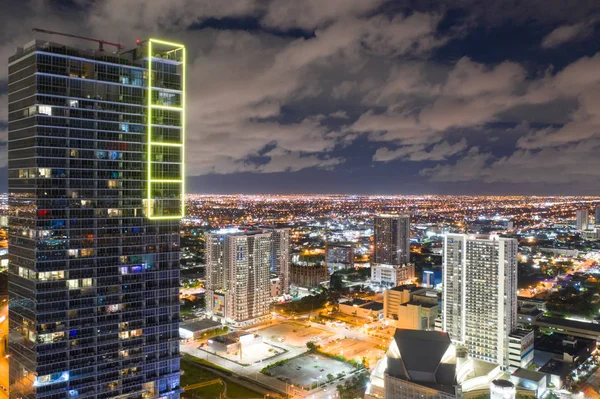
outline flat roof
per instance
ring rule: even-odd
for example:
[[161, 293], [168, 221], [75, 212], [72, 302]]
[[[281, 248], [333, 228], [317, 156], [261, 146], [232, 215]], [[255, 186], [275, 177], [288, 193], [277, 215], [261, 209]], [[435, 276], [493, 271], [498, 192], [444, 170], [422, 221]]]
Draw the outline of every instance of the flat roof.
[[395, 291], [403, 291], [408, 290], [409, 292], [413, 292], [418, 290], [425, 289], [424, 287], [419, 287], [415, 285], [400, 285], [402, 286], [398, 286], [390, 288], [390, 290]]
[[384, 307], [382, 303], [378, 302], [371, 302], [361, 306], [361, 308], [370, 310], [379, 311], [383, 309]]
[[180, 328], [193, 332], [197, 331], [201, 331], [214, 328], [220, 327], [222, 323], [209, 319], [203, 319], [199, 320], [194, 320], [185, 322], [180, 324]]
[[509, 334], [509, 337], [517, 337], [522, 338], [532, 333], [532, 330], [517, 329]]
[[594, 332], [600, 334], [600, 324], [592, 323], [560, 318], [556, 317], [542, 316], [534, 323], [539, 324], [553, 324], [558, 326], [589, 331]]
[[534, 371], [523, 368], [518, 368], [511, 374], [514, 376], [525, 379], [533, 381], [539, 381], [546, 376], [545, 375], [544, 373]]

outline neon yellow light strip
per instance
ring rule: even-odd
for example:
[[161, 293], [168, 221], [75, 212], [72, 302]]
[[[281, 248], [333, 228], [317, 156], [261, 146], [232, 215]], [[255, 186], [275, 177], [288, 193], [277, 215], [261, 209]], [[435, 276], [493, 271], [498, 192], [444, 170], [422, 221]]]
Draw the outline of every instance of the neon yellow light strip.
[[[185, 47], [181, 44], [173, 43], [155, 39], [148, 39], [148, 95], [147, 132], [148, 136], [147, 141], [147, 161], [148, 169], [147, 176], [148, 180], [147, 201], [147, 218], [155, 220], [180, 219], [185, 215], [185, 150], [184, 146], [185, 140], [185, 90], [186, 54]], [[175, 49], [169, 51], [169, 53], [182, 50], [182, 85], [181, 89], [182, 101], [182, 107], [177, 107], [157, 105], [152, 103], [152, 96], [153, 92], [152, 81], [152, 47], [153, 43], [161, 45], [176, 47]], [[178, 111], [182, 112], [181, 135], [181, 143], [158, 142], [152, 141], [152, 108]], [[181, 147], [181, 179], [152, 179], [152, 146]], [[152, 183], [179, 183], [181, 186], [180, 203], [181, 201], [181, 212], [179, 215], [159, 216], [154, 215], [154, 205], [152, 197]]]
[[148, 40], [151, 43], [155, 43], [170, 46], [174, 47], [178, 47], [182, 49], [183, 49], [186, 47], [182, 44], [174, 43], [161, 40], [152, 38]]
[[147, 95], [148, 99], [147, 122], [147, 139], [148, 143], [147, 148], [147, 198], [147, 210], [146, 214], [148, 218], [152, 218], [153, 206], [151, 192], [152, 170], [152, 153], [151, 149], [152, 147], [151, 143], [152, 135], [152, 40], [148, 40], [148, 88]]
[[181, 159], [181, 177], [182, 181], [181, 188], [181, 216], [184, 217], [186, 208], [185, 203], [185, 182], [186, 178], [185, 169], [185, 133], [186, 129], [185, 125], [186, 121], [186, 93], [185, 89], [186, 85], [186, 48], [182, 46], [182, 83], [181, 87], [182, 89], [182, 98], [181, 102], [182, 106], [181, 123], [181, 140], [182, 144]]
[[178, 111], [182, 111], [184, 109], [181, 107], [170, 106], [166, 106], [153, 104], [150, 106], [153, 108], [161, 109]]
[[157, 183], [180, 183], [183, 181], [180, 179], [153, 179], [152, 182], [152, 184]]
[[151, 142], [150, 145], [157, 146], [164, 146], [179, 147], [183, 147], [183, 144], [181, 143], [160, 142], [159, 142]]

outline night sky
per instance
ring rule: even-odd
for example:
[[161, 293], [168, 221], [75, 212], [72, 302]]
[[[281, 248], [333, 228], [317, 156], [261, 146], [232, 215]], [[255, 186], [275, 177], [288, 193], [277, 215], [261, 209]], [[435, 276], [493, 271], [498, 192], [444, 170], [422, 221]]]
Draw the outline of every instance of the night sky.
[[[32, 39], [31, 28], [38, 27], [105, 39], [133, 47], [137, 38], [155, 37], [185, 43], [188, 50], [187, 172], [189, 192], [212, 193], [503, 194], [600, 194], [600, 1], [514, 0], [491, 1], [479, 0], [403, 1], [361, 0], [171, 0], [45, 1], [1, 0], [0, 13], [0, 190], [6, 190], [7, 59], [16, 49]], [[94, 44], [41, 35], [36, 37], [90, 48]]]

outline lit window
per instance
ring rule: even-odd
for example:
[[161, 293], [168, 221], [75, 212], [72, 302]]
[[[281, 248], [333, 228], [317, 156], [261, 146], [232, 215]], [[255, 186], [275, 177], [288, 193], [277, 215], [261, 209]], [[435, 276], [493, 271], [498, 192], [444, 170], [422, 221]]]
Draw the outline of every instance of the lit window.
[[38, 108], [38, 112], [39, 114], [52, 115], [52, 107], [47, 105], [39, 105]]
[[77, 100], [69, 100], [69, 106], [72, 107], [79, 107], [79, 101]]
[[80, 287], [79, 284], [79, 280], [73, 279], [75, 280], [67, 280], [67, 285], [68, 289], [77, 289]]

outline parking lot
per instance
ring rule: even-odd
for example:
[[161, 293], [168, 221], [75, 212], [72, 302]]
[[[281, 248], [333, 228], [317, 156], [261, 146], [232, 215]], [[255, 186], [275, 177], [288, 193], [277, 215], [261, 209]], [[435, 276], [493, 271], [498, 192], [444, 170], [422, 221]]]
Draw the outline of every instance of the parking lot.
[[369, 365], [373, 365], [384, 356], [385, 352], [379, 349], [376, 349], [374, 345], [366, 341], [359, 340], [354, 338], [347, 338], [343, 339], [339, 339], [332, 341], [327, 344], [322, 346], [322, 351], [335, 355], [342, 355], [347, 359], [361, 361], [363, 357], [367, 359]]
[[320, 385], [328, 382], [327, 374], [336, 377], [341, 373], [347, 375], [355, 370], [353, 367], [341, 361], [316, 354], [309, 354], [308, 353], [299, 357], [293, 358], [280, 365], [271, 368], [267, 371], [274, 377], [287, 382], [291, 384], [298, 385], [308, 388], [317, 383]]
[[302, 324], [294, 322], [286, 322], [279, 324], [273, 325], [263, 329], [256, 331], [256, 333], [261, 335], [264, 340], [268, 340], [276, 344], [279, 343], [293, 347], [306, 347], [306, 343], [310, 341], [317, 342], [317, 343], [333, 335], [331, 332], [321, 329], [313, 327], [308, 327]]

